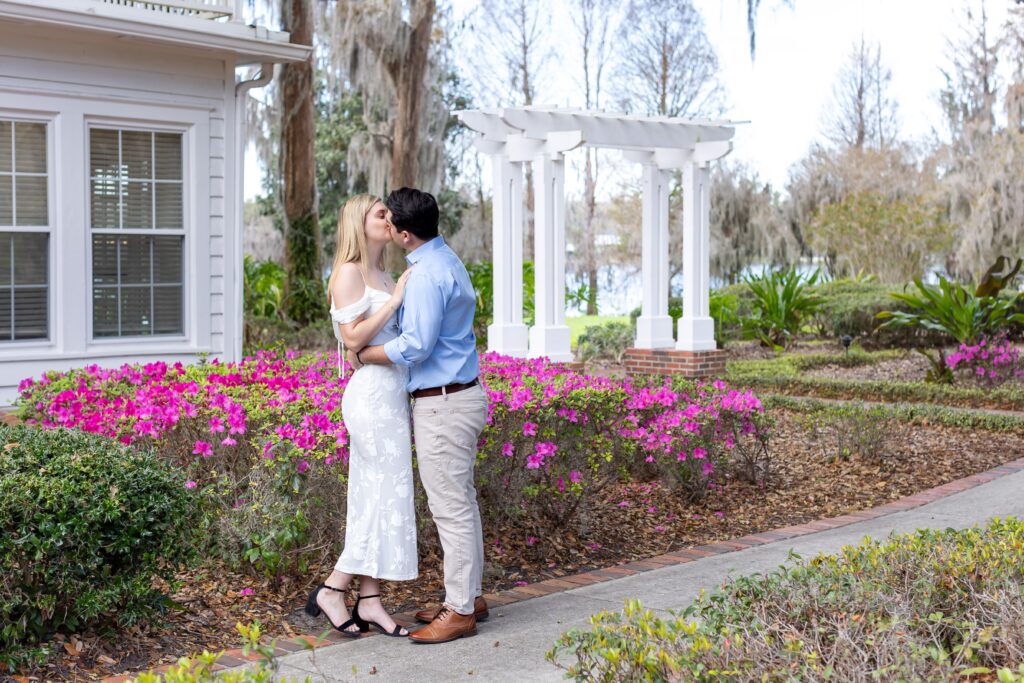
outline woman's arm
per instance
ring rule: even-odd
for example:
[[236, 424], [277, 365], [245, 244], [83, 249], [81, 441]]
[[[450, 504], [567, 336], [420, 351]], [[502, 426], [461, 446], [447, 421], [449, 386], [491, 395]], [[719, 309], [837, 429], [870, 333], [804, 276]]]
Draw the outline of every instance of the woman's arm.
[[[337, 325], [346, 346], [356, 350], [363, 348], [368, 342], [380, 332], [402, 303], [405, 285], [410, 270], [407, 270], [399, 279], [389, 300], [378, 311], [367, 317], [365, 313], [351, 322], [342, 323], [332, 320], [333, 324]], [[365, 284], [358, 265], [354, 263], [347, 263], [342, 265], [338, 276], [335, 280], [331, 293], [336, 307], [341, 308], [357, 303], [365, 294]]]

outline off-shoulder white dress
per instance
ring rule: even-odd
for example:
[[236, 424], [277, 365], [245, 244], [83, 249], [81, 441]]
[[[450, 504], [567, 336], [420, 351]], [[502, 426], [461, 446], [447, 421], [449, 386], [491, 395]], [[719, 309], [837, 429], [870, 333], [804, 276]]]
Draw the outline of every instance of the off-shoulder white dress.
[[[418, 576], [417, 542], [411, 455], [410, 417], [409, 399], [406, 390], [407, 368], [393, 365], [366, 365], [355, 372], [346, 386], [342, 400], [342, 414], [349, 437], [349, 473], [345, 546], [336, 566], [338, 571], [388, 580], [411, 580]], [[387, 292], [366, 287], [363, 299], [348, 306], [331, 309], [332, 326], [337, 337], [341, 340], [339, 325], [352, 322], [365, 313], [368, 317], [380, 309], [391, 297]], [[380, 345], [398, 336], [400, 331], [396, 315], [368, 344]]]

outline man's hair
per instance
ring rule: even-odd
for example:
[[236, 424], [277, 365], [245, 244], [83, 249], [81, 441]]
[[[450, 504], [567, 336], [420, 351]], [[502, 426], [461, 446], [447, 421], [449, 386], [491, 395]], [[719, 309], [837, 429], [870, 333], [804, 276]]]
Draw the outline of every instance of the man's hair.
[[426, 241], [438, 236], [439, 210], [435, 197], [429, 193], [418, 190], [414, 188], [402, 187], [391, 192], [385, 201], [385, 205], [391, 212], [391, 223], [400, 231], [407, 231], [422, 240]]

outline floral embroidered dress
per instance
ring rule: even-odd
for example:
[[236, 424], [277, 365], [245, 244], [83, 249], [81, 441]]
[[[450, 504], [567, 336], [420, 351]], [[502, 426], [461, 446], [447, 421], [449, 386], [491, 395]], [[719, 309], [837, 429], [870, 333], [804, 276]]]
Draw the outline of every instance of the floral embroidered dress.
[[[409, 399], [405, 389], [407, 369], [392, 365], [367, 365], [356, 371], [347, 384], [342, 400], [342, 415], [349, 434], [350, 454], [346, 528], [344, 549], [335, 567], [338, 571], [388, 580], [411, 580], [418, 576], [417, 544], [412, 471]], [[390, 293], [367, 287], [361, 300], [341, 308], [331, 308], [332, 326], [340, 342], [339, 324], [351, 323], [364, 314], [370, 316], [389, 300]], [[368, 344], [379, 345], [398, 336], [400, 332], [396, 315]]]

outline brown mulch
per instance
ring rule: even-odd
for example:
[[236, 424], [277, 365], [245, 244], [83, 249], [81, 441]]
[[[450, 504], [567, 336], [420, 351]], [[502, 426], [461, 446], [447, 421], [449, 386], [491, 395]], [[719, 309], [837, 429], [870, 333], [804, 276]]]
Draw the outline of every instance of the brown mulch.
[[845, 380], [866, 380], [900, 382], [920, 382], [924, 380], [930, 367], [929, 360], [919, 353], [907, 351], [902, 357], [890, 360], [886, 360], [871, 364], [851, 367], [844, 367], [837, 365], [827, 365], [812, 369], [803, 374], [808, 377], [818, 377]]
[[[487, 563], [484, 592], [651, 556], [673, 550], [874, 507], [921, 490], [983, 471], [1024, 455], [1024, 441], [1016, 434], [961, 430], [933, 425], [892, 427], [880, 457], [840, 459], [809, 437], [801, 416], [780, 413], [772, 442], [775, 477], [763, 488], [728, 480], [701, 503], [687, 504], [664, 485], [655, 483], [621, 485], [611, 492], [587, 520], [589, 532], [583, 538], [560, 532], [536, 539], [515, 528], [485, 528]], [[281, 585], [235, 572], [213, 560], [205, 566], [180, 575], [181, 587], [171, 597], [181, 608], [168, 611], [164, 623], [138, 625], [114, 634], [75, 636], [54, 641], [53, 647], [63, 655], [35, 674], [37, 678], [70, 680], [146, 670], [190, 653], [236, 647], [239, 643], [234, 624], [260, 620], [266, 634], [274, 639], [321, 632], [328, 626], [323, 619], [309, 619], [302, 610], [309, 588], [329, 573], [330, 565], [318, 567]], [[395, 612], [436, 604], [443, 594], [439, 556], [421, 557], [421, 575], [416, 581], [384, 584], [385, 603]]]

